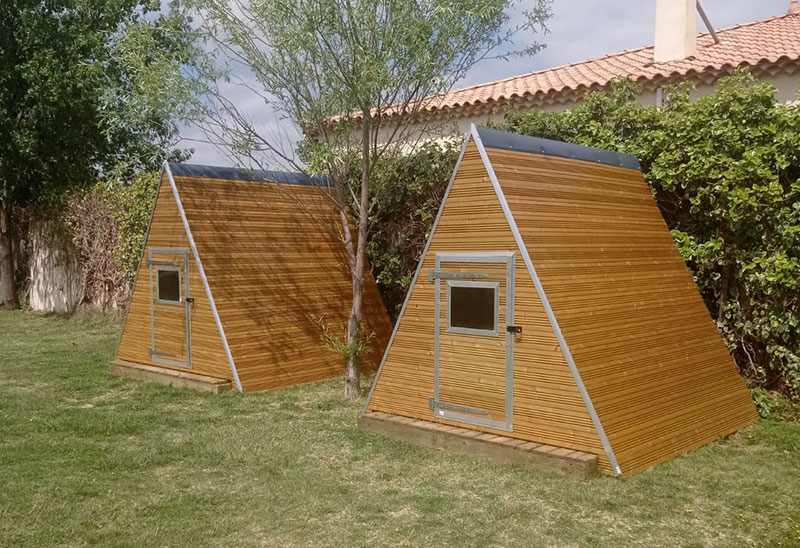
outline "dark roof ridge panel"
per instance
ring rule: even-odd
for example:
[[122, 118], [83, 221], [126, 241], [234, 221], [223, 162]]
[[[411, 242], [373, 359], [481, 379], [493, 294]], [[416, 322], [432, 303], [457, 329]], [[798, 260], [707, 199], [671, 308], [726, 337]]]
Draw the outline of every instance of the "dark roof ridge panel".
[[611, 166], [637, 170], [641, 170], [638, 158], [634, 155], [569, 143], [516, 134], [480, 127], [475, 127], [483, 145], [488, 148], [508, 150], [574, 159], [609, 165]]
[[173, 176], [177, 176], [231, 180], [266, 182], [275, 182], [279, 183], [318, 186], [333, 186], [333, 181], [327, 176], [277, 171], [253, 170], [240, 168], [179, 163], [169, 163], [169, 169]]

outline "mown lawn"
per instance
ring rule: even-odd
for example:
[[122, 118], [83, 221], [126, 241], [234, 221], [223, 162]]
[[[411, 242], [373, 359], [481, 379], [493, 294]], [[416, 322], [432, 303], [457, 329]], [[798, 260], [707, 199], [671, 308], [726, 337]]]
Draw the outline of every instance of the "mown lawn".
[[101, 323], [0, 311], [0, 543], [4, 546], [427, 546], [800, 546], [800, 425], [769, 421], [626, 480], [603, 477], [577, 482], [534, 471], [425, 450], [359, 432], [354, 425], [360, 407], [343, 405], [338, 380], [269, 393], [214, 396], [106, 376], [105, 368], [117, 342], [117, 329]]

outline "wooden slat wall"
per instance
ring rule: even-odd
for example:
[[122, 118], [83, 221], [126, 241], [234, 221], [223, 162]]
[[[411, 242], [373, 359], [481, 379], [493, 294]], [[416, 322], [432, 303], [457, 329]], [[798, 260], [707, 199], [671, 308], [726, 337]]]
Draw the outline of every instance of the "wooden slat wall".
[[[195, 300], [191, 315], [192, 347], [192, 372], [219, 378], [231, 378], [231, 372], [198, 269], [195, 263], [170, 185], [165, 176], [160, 185], [152, 222], [145, 245], [145, 260], [149, 247], [178, 247], [189, 249], [189, 272], [190, 294]], [[158, 367], [185, 371], [186, 368], [168, 366], [152, 362], [148, 352], [151, 343], [149, 267], [143, 261], [139, 268], [125, 324], [117, 354], [117, 359]], [[182, 316], [170, 336], [179, 339], [186, 336]]]
[[[339, 220], [328, 195], [329, 189], [305, 185], [174, 177], [203, 264], [244, 390], [250, 391], [276, 388], [324, 379], [345, 373], [343, 358], [333, 354], [322, 344], [319, 330], [311, 316], [321, 317], [332, 330], [343, 337], [352, 300], [352, 288], [347, 260], [338, 234]], [[391, 331], [388, 316], [368, 266], [364, 281], [364, 333], [375, 332], [374, 351], [362, 358], [362, 367], [367, 371], [376, 370]]]
[[593, 163], [496, 149], [487, 151], [523, 238], [624, 475], [628, 475], [732, 432], [757, 420], [757, 414], [747, 391], [640, 172]]
[[[606, 456], [537, 295], [475, 145], [470, 143], [461, 164], [418, 280], [414, 288], [370, 402], [368, 411], [378, 411], [487, 431], [519, 438], [598, 454], [604, 470], [610, 470]], [[523, 326], [522, 338], [515, 343], [514, 368], [514, 433], [508, 433], [437, 419], [428, 408], [428, 399], [433, 393], [434, 286], [425, 275], [434, 266], [435, 252], [516, 251], [516, 324]], [[467, 365], [474, 368], [479, 362]]]

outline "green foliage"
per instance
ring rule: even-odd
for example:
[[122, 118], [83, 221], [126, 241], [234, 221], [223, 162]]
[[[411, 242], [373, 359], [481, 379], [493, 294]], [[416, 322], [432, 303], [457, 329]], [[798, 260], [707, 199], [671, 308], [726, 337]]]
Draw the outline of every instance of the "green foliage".
[[[367, 251], [371, 267], [390, 315], [394, 318], [398, 313], [413, 276], [457, 159], [461, 143], [452, 140], [441, 143], [429, 141], [409, 153], [394, 152], [383, 155], [373, 169], [370, 189], [373, 205], [370, 211]], [[334, 161], [343, 167], [340, 176], [351, 210], [356, 211], [358, 207], [358, 190], [360, 186], [360, 167], [358, 154], [342, 154]], [[312, 169], [322, 170], [325, 162], [318, 159], [310, 164]]]
[[[72, 188], [89, 188], [98, 178], [127, 179], [140, 170], [155, 170], [163, 160], [185, 159], [189, 152], [176, 149], [179, 124], [192, 118], [198, 109], [206, 63], [189, 18], [177, 1], [168, 5], [150, 0], [5, 0], [0, 3], [0, 211], [13, 212], [35, 207], [56, 208]], [[9, 230], [0, 232], [0, 271], [8, 271], [14, 249], [19, 260], [20, 243], [11, 241], [25, 236], [13, 226], [20, 220], [11, 218]], [[3, 300], [14, 304], [16, 291], [13, 283], [4, 285]]]
[[760, 414], [764, 418], [768, 418], [782, 421], [800, 423], [800, 404], [793, 402], [787, 398], [778, 393], [768, 391], [760, 387], [751, 389], [752, 397]]
[[128, 170], [157, 168], [162, 159], [183, 155], [172, 152], [181, 115], [186, 114], [185, 95], [175, 95], [184, 81], [190, 80], [191, 72], [178, 69], [192, 66], [200, 53], [180, 5], [174, 3], [168, 11], [160, 12], [160, 3], [143, 0], [55, 0], [44, 3], [31, 0], [8, 0], [0, 5], [0, 132], [0, 197], [21, 205], [40, 198], [52, 198], [56, 203], [64, 189], [81, 184], [86, 185], [124, 165]]
[[767, 391], [759, 387], [751, 389], [751, 395], [761, 417], [766, 418], [773, 414], [776, 408], [776, 401]]
[[134, 282], [144, 244], [159, 181], [159, 172], [141, 173], [135, 177], [130, 185], [113, 184], [107, 187], [113, 192], [119, 205], [114, 212], [115, 218], [120, 228], [120, 242], [116, 252], [117, 257], [122, 267], [124, 276], [130, 285]]
[[202, 98], [207, 89], [206, 79], [216, 77], [211, 58], [203, 49], [201, 36], [179, 2], [173, 1], [166, 10], [155, 17], [145, 17], [139, 12], [130, 15], [109, 40], [107, 46], [109, 53], [105, 85], [100, 96], [101, 130], [112, 147], [113, 155], [105, 161], [110, 178], [126, 178], [142, 170], [155, 171], [164, 160], [179, 161], [189, 158], [189, 150], [173, 150], [178, 137], [180, 122], [192, 122], [203, 115]]
[[[373, 170], [372, 194], [376, 205], [371, 212], [367, 249], [368, 256], [387, 307], [393, 317], [398, 313], [420, 258], [458, 156], [458, 143], [450, 142], [443, 144], [429, 142], [409, 155], [394, 154], [383, 157]], [[358, 183], [357, 173], [352, 173], [353, 185]]]
[[522, 111], [508, 110], [504, 122], [499, 128], [511, 132], [619, 151], [636, 155], [646, 172], [656, 155], [651, 138], [661, 127], [662, 112], [657, 109], [644, 106], [635, 101], [639, 89], [635, 83], [625, 79], [617, 79], [612, 84], [612, 93], [589, 93], [583, 102], [574, 108], [561, 112], [549, 112], [534, 110]]
[[719, 83], [716, 93], [691, 102], [689, 85], [669, 89], [664, 108], [645, 107], [633, 102], [638, 90], [632, 82], [616, 81], [611, 94], [593, 93], [582, 103], [564, 113], [507, 112], [505, 128], [511, 131], [637, 154], [666, 221], [740, 369], [752, 385], [800, 396], [800, 194], [800, 107], [776, 104], [774, 87], [740, 71]]
[[86, 189], [76, 189], [66, 195], [58, 207], [39, 208], [33, 212], [34, 220], [49, 221], [58, 232], [57, 237], [67, 236], [80, 254], [84, 280], [84, 298], [105, 310], [113, 306], [124, 306], [136, 277], [159, 178], [157, 173], [142, 173], [134, 178], [131, 184], [101, 181]]

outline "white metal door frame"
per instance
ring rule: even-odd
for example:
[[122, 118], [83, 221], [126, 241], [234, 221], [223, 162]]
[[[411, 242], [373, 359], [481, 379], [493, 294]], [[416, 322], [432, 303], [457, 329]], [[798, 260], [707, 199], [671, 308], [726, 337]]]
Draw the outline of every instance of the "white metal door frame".
[[[507, 328], [514, 325], [515, 277], [516, 252], [484, 252], [456, 253], [440, 252], [435, 254], [435, 269], [429, 273], [429, 279], [434, 281], [434, 309], [435, 321], [434, 344], [434, 393], [429, 405], [436, 417], [508, 431], [513, 431], [513, 361], [515, 333]], [[466, 280], [487, 278], [486, 274], [478, 273], [471, 274], [459, 273], [448, 274], [441, 271], [441, 266], [445, 263], [506, 263], [506, 295], [505, 326], [498, 326], [498, 330], [505, 333], [505, 421], [492, 420], [480, 417], [486, 411], [452, 404], [440, 400], [440, 373], [441, 283], [442, 279], [455, 279]]]
[[[191, 302], [189, 278], [189, 250], [185, 248], [164, 248], [153, 247], [148, 248], [147, 263], [149, 268], [150, 284], [151, 345], [149, 352], [152, 362], [161, 364], [191, 369]], [[181, 305], [184, 307], [186, 336], [186, 361], [180, 361], [176, 355], [160, 351], [156, 348], [155, 325], [155, 306], [157, 302], [157, 291], [155, 274], [159, 266], [168, 269], [178, 269], [182, 287]], [[159, 261], [153, 258], [153, 255], [166, 255], [183, 255], [182, 265], [171, 261]]]

